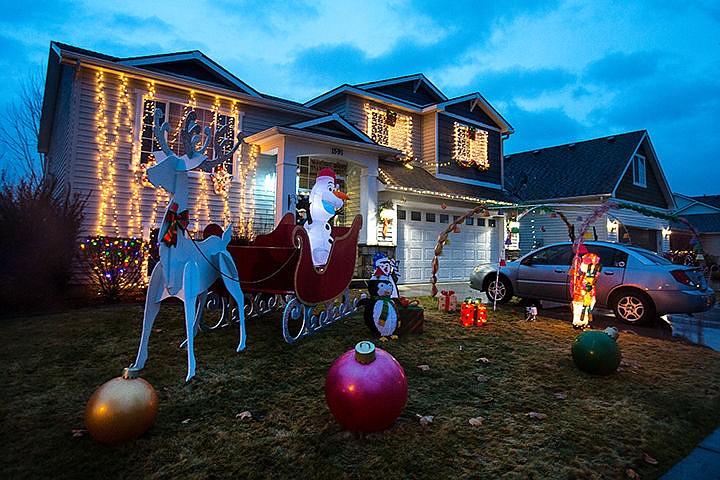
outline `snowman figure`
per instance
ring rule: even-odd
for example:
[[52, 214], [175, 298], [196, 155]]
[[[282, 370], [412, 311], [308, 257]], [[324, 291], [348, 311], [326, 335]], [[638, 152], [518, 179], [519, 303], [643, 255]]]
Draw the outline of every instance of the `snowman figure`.
[[399, 323], [394, 301], [391, 297], [392, 289], [392, 281], [387, 277], [382, 277], [377, 280], [377, 297], [370, 299], [362, 299], [365, 306], [364, 317], [365, 323], [372, 332], [380, 336], [380, 341], [385, 341], [389, 338], [398, 338], [394, 333]]
[[316, 268], [326, 265], [333, 241], [331, 234], [332, 227], [330, 221], [335, 215], [337, 210], [341, 209], [345, 202], [349, 197], [338, 189], [334, 172], [330, 169], [324, 168], [318, 172], [317, 178], [309, 196], [309, 208], [307, 219], [303, 226], [307, 232], [310, 244], [312, 260]]

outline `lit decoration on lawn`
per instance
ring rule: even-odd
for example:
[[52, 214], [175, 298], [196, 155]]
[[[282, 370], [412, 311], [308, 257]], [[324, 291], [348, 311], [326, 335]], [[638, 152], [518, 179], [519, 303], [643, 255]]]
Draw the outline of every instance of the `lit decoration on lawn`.
[[374, 335], [380, 337], [380, 341], [385, 341], [391, 338], [396, 339], [395, 331], [398, 326], [398, 314], [396, 309], [396, 305], [392, 297], [393, 288], [393, 284], [388, 277], [380, 277], [372, 281], [370, 289], [372, 298], [362, 299], [358, 303], [365, 306], [364, 315], [364, 320], [366, 325]]
[[447, 291], [442, 290], [438, 299], [438, 310], [449, 312], [455, 312], [457, 308], [457, 297], [452, 289]]
[[467, 297], [461, 304], [460, 311], [461, 315], [460, 317], [462, 325], [466, 327], [473, 326], [481, 326], [487, 323], [487, 308], [480, 299], [474, 299]]
[[404, 370], [394, 357], [384, 350], [377, 348], [369, 341], [357, 343], [355, 349], [347, 351], [336, 360], [328, 371], [325, 384], [325, 398], [332, 415], [343, 428], [357, 432], [373, 432], [382, 430], [392, 426], [403, 410], [407, 401], [408, 388]]
[[221, 237], [211, 236], [201, 242], [197, 242], [187, 236], [189, 171], [198, 168], [212, 168], [228, 159], [241, 144], [241, 137], [226, 155], [215, 143], [215, 158], [209, 161], [205, 154], [212, 138], [212, 131], [207, 125], [203, 131], [205, 139], [201, 146], [201, 129], [192, 110], [187, 113], [180, 134], [185, 153], [179, 157], [168, 147], [166, 135], [170, 130], [168, 122], [161, 123], [164, 118], [163, 111], [156, 109], [153, 132], [162, 150], [154, 152], [157, 164], [148, 169], [148, 178], [153, 184], [166, 190], [171, 196], [160, 231], [159, 253], [160, 260], [153, 270], [147, 291], [142, 333], [136, 361], [131, 368], [135, 371], [142, 370], [147, 359], [149, 337], [162, 300], [169, 297], [176, 297], [184, 303], [187, 343], [188, 367], [186, 380], [190, 380], [195, 374], [194, 337], [198, 327], [196, 306], [205, 302], [210, 286], [220, 279], [237, 305], [240, 331], [239, 352], [245, 348], [244, 310], [244, 297], [240, 287], [237, 268], [227, 248], [232, 234], [231, 225], [224, 230]]
[[388, 109], [380, 108], [367, 103], [365, 105], [365, 112], [367, 124], [367, 135], [379, 144], [399, 150], [407, 157], [413, 157], [412, 139], [413, 133], [413, 122], [411, 116]]
[[487, 149], [488, 143], [488, 134], [486, 131], [469, 126], [454, 122], [453, 137], [453, 159], [459, 164], [464, 167], [476, 166], [481, 170], [486, 170], [490, 166]]
[[573, 328], [587, 329], [592, 321], [592, 310], [596, 302], [596, 287], [597, 277], [602, 268], [599, 256], [586, 250], [585, 246], [581, 246], [578, 252], [580, 254], [579, 261], [573, 264], [572, 272], [573, 280], [573, 293], [572, 300], [573, 322]]
[[102, 295], [108, 302], [118, 301], [122, 293], [134, 289], [139, 289], [144, 283], [144, 267], [148, 252], [148, 247], [142, 240], [135, 238], [126, 239], [97, 236], [87, 237], [80, 245], [82, 264], [98, 288], [98, 294]]

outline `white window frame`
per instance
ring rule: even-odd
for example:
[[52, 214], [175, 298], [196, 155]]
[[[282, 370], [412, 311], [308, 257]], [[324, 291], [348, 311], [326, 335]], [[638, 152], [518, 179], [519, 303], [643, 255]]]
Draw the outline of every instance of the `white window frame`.
[[647, 167], [646, 158], [639, 154], [634, 154], [632, 162], [633, 184], [637, 186], [643, 187], [647, 187], [647, 178], [646, 171]]

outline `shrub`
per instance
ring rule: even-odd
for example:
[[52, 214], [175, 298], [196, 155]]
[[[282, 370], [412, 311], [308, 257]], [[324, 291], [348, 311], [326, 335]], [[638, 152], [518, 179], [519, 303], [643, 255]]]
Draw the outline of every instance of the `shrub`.
[[81, 254], [81, 263], [85, 272], [97, 288], [98, 292], [106, 302], [113, 303], [118, 302], [124, 293], [138, 290], [143, 286], [145, 276], [142, 268], [148, 253], [148, 247], [142, 240], [133, 238], [118, 238], [99, 236], [88, 237], [80, 244]]
[[17, 184], [3, 184], [0, 188], [0, 302], [7, 310], [14, 311], [37, 309], [51, 306], [65, 293], [72, 274], [76, 250], [76, 242], [81, 226], [86, 199], [75, 196], [57, 194], [54, 181], [36, 186], [25, 180]]

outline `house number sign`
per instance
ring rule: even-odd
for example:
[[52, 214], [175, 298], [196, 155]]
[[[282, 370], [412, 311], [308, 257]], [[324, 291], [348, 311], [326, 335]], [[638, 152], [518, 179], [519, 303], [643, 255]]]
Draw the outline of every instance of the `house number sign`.
[[331, 148], [331, 152], [333, 155], [337, 155], [342, 156], [344, 155], [343, 149], [342, 148], [338, 148], [335, 147]]

